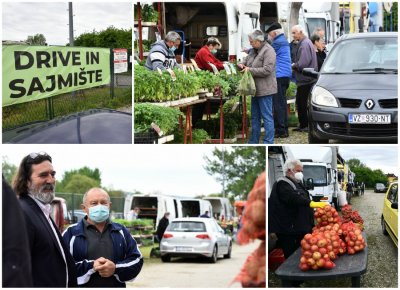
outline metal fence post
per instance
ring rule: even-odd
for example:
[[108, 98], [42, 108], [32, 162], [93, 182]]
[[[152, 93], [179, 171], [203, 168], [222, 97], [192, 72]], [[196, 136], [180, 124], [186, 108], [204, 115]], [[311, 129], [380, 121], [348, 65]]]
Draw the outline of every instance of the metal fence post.
[[113, 50], [114, 49], [110, 48], [110, 76], [111, 74], [110, 91], [111, 99], [113, 99], [115, 95], [115, 91], [114, 86], [115, 86], [114, 77], [115, 73], [114, 72], [114, 55]]

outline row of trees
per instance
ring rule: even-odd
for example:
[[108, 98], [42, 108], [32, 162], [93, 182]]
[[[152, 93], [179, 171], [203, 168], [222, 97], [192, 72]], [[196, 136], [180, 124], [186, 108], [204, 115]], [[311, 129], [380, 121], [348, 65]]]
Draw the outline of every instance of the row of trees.
[[351, 171], [355, 173], [355, 180], [359, 182], [364, 182], [367, 188], [372, 188], [374, 187], [376, 183], [380, 183], [387, 184], [388, 180], [386, 175], [382, 170], [378, 169], [373, 170], [367, 166], [362, 162], [358, 159], [353, 158], [353, 159], [348, 160], [347, 162], [351, 170]]
[[[246, 199], [258, 175], [265, 170], [266, 164], [266, 152], [265, 147], [245, 147], [234, 147], [229, 150], [215, 148], [212, 157], [205, 157], [205, 170], [219, 182], [225, 186], [226, 196], [232, 200], [237, 199]], [[69, 193], [82, 194], [92, 187], [102, 187], [101, 171], [97, 168], [92, 169], [86, 166], [78, 169], [73, 169], [65, 172], [61, 179], [56, 182], [56, 191], [59, 193]], [[3, 174], [6, 180], [11, 183], [17, 169], [16, 165], [10, 163], [7, 158], [3, 157], [2, 168]], [[120, 198], [124, 197], [124, 191], [111, 188], [105, 188], [111, 197]], [[222, 193], [217, 193], [213, 196], [222, 196]]]
[[[119, 29], [111, 26], [106, 29], [98, 32], [94, 30], [91, 32], [84, 33], [78, 36], [74, 41], [74, 46], [89, 47], [117, 48], [132, 49], [132, 29]], [[27, 44], [31, 45], [42, 46], [47, 46], [46, 38], [43, 34], [39, 33], [29, 37], [25, 40]], [[65, 44], [68, 46], [70, 44]]]

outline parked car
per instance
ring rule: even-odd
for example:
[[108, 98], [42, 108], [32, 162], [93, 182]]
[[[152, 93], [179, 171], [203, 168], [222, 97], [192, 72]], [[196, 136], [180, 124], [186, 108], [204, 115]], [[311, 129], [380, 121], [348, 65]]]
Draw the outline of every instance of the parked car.
[[171, 221], [164, 234], [160, 244], [160, 251], [162, 262], [169, 262], [172, 257], [207, 257], [211, 263], [216, 263], [218, 257], [231, 258], [232, 246], [232, 240], [217, 223], [213, 218], [179, 218]]
[[48, 121], [41, 121], [24, 125], [7, 131], [3, 131], [3, 143], [32, 144], [132, 144], [132, 114], [108, 109], [94, 109], [61, 117]]
[[387, 191], [384, 199], [383, 212], [381, 218], [381, 222], [383, 234], [390, 235], [391, 239], [392, 239], [396, 246], [398, 246], [398, 182], [390, 184], [390, 185]]
[[319, 73], [311, 68], [303, 69], [303, 75], [312, 76], [318, 79], [310, 94], [308, 106], [309, 128], [309, 143], [328, 143], [330, 139], [335, 139], [345, 141], [361, 140], [362, 141], [397, 142], [398, 132], [398, 38], [397, 32], [381, 32], [375, 33], [346, 34], [337, 40], [328, 55]]
[[67, 209], [67, 204], [65, 198], [55, 197], [51, 203], [50, 205], [51, 207], [50, 215], [53, 220], [57, 226], [60, 232], [64, 231], [65, 226], [69, 225], [72, 221], [72, 219]]
[[71, 214], [74, 223], [77, 223], [81, 221], [86, 215], [86, 213], [82, 210], [78, 209], [74, 209], [72, 213], [72, 211], [70, 211], [70, 216]]
[[386, 188], [384, 184], [382, 183], [376, 183], [374, 189], [374, 191], [375, 193], [384, 192], [382, 193], [386, 192]]

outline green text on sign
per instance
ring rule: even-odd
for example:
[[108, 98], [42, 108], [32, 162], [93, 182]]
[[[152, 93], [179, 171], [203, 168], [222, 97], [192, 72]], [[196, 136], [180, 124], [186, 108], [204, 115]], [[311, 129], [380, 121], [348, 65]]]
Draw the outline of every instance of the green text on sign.
[[110, 84], [110, 50], [101, 48], [61, 47], [30, 46], [12, 45], [3, 45], [2, 53], [3, 67], [3, 88], [2, 107], [42, 99], [61, 94], [102, 85]]

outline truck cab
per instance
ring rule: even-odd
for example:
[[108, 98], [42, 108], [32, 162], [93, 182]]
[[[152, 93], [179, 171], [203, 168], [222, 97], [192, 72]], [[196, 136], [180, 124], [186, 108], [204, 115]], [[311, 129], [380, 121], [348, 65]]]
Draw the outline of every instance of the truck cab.
[[303, 172], [305, 181], [312, 178], [314, 187], [312, 190], [309, 190], [311, 197], [314, 201], [324, 201], [333, 204], [333, 195], [335, 183], [337, 182], [336, 177], [336, 171], [331, 168], [329, 164], [323, 163], [313, 162], [309, 160], [301, 160], [303, 164]]

